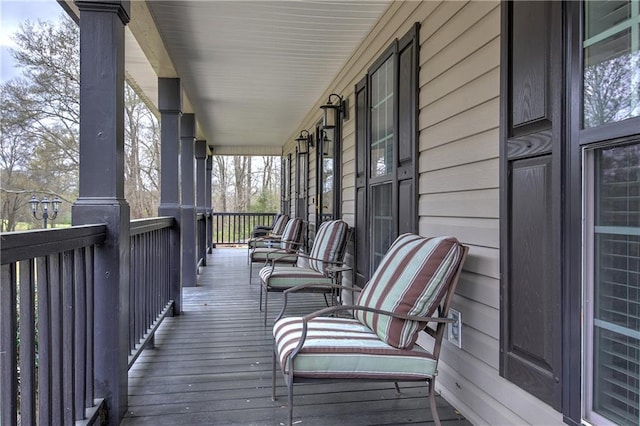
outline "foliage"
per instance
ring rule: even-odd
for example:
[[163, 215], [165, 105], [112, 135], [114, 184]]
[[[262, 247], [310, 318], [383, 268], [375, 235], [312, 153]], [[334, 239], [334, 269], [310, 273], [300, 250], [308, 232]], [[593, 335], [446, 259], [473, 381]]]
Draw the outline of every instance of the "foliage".
[[214, 156], [212, 174], [212, 193], [213, 211], [218, 212], [276, 212], [280, 210], [280, 164], [279, 157]]
[[[18, 222], [30, 222], [37, 228], [40, 224], [31, 217], [28, 201], [32, 195], [53, 197], [58, 196], [63, 202], [58, 221], [70, 223], [71, 207], [78, 195], [80, 88], [79, 65], [79, 27], [66, 15], [62, 13], [56, 21], [25, 22], [13, 36], [17, 47], [11, 52], [22, 74], [0, 85], [0, 106], [2, 113], [0, 117], [0, 231], [13, 231]], [[156, 216], [159, 196], [159, 121], [127, 84], [125, 96], [125, 196], [131, 205], [131, 218]]]

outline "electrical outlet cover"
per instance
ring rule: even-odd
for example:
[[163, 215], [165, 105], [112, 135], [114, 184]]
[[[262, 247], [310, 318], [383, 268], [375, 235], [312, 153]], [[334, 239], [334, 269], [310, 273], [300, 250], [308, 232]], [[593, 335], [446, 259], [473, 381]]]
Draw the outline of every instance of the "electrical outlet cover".
[[460, 349], [462, 345], [461, 338], [461, 333], [462, 323], [461, 316], [460, 312], [450, 308], [448, 317], [455, 320], [455, 323], [449, 323], [447, 326], [447, 340], [451, 343], [455, 345]]

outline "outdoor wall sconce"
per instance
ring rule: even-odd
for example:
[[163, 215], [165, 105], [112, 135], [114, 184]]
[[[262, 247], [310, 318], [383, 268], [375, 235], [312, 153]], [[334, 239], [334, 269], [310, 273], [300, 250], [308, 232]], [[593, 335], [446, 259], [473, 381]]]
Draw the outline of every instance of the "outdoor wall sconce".
[[[324, 116], [323, 119], [323, 127], [326, 129], [332, 129], [336, 127], [338, 116], [341, 115], [343, 120], [348, 119], [348, 105], [347, 101], [348, 100], [337, 94], [334, 93], [330, 94], [326, 104], [319, 106], [323, 111]], [[336, 103], [331, 102], [333, 97]]]
[[314, 147], [313, 135], [306, 130], [302, 130], [299, 136], [295, 139], [297, 143], [298, 147], [298, 153], [305, 154], [309, 153], [310, 149]]
[[[29, 202], [33, 216], [37, 220], [43, 220], [43, 228], [47, 228], [48, 219], [54, 220], [56, 218], [60, 208], [61, 200], [57, 197], [50, 201], [47, 196], [43, 196], [42, 200], [38, 200], [35, 195], [31, 197]], [[42, 205], [42, 215], [40, 219], [37, 216], [38, 205]], [[53, 213], [50, 217], [49, 215], [49, 204], [52, 204]]]

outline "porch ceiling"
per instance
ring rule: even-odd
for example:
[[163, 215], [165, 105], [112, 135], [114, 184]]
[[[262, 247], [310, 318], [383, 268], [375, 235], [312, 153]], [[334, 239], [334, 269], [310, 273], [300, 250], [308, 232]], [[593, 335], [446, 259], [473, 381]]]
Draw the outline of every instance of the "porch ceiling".
[[282, 147], [298, 130], [301, 122], [317, 103], [333, 79], [389, 5], [389, 0], [348, 1], [314, 0], [292, 1], [219, 1], [195, 0], [157, 1], [131, 1], [131, 21], [128, 26], [126, 53], [127, 75], [152, 104], [157, 105], [157, 77], [180, 77], [185, 95], [184, 112], [195, 112], [198, 125], [198, 137], [207, 140], [217, 154], [281, 154]]

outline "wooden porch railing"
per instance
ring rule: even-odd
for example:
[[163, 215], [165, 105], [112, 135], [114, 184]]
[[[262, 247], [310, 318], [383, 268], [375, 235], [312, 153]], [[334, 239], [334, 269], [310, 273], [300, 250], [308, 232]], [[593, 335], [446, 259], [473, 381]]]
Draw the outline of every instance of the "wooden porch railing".
[[244, 244], [251, 238], [254, 227], [260, 225], [269, 227], [272, 223], [276, 213], [212, 213], [213, 231], [212, 241], [214, 245], [218, 244], [223, 245]]
[[[106, 240], [106, 225], [88, 225], [68, 228], [2, 234], [0, 297], [0, 421], [3, 426], [40, 424], [47, 425], [88, 424], [98, 422], [105, 400], [94, 398], [94, 354], [98, 349], [94, 344], [94, 266], [97, 250]], [[129, 340], [129, 368], [133, 364], [141, 351], [153, 344], [154, 332], [166, 315], [172, 312], [174, 302], [171, 298], [170, 267], [170, 248], [174, 219], [169, 217], [131, 221], [130, 233]]]
[[104, 401], [94, 399], [93, 363], [94, 359], [93, 311], [94, 271], [93, 273], [95, 247], [103, 243], [106, 237], [106, 225], [90, 225], [70, 228], [2, 234], [0, 308], [0, 424], [10, 426], [19, 423], [24, 425], [41, 424], [70, 424], [95, 417]]
[[131, 221], [130, 236], [130, 283], [129, 294], [130, 300], [129, 317], [129, 360], [128, 364], [130, 368], [144, 348], [153, 346], [154, 333], [166, 315], [172, 312], [174, 306], [174, 302], [171, 297], [170, 268], [170, 258], [171, 229], [175, 221], [171, 216], [158, 218], [135, 220]]

